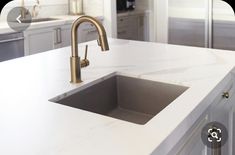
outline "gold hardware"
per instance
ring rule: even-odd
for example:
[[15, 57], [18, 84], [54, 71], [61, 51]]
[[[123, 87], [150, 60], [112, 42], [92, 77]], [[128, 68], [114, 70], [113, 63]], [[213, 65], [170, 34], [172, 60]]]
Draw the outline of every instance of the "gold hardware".
[[80, 61], [80, 57], [76, 56], [77, 57], [70, 57], [71, 74], [71, 83], [80, 83], [82, 82], [81, 78], [77, 78], [77, 77], [81, 77], [81, 70]]
[[86, 45], [85, 52], [85, 58], [81, 61], [81, 65], [82, 69], [84, 67], [90, 66], [88, 65], [90, 64], [88, 59], [87, 58], [88, 49], [88, 45]]
[[224, 92], [222, 96], [224, 98], [228, 99], [230, 96], [229, 92]]
[[25, 17], [25, 11], [24, 6], [25, 8], [25, 4], [24, 0], [21, 0], [21, 8], [22, 6], [21, 11], [21, 18], [24, 19]]
[[37, 17], [39, 13], [37, 10], [37, 8], [40, 9], [41, 8], [40, 5], [40, 0], [36, 0], [36, 4], [34, 6], [33, 4], [32, 13], [32, 17]]
[[98, 46], [101, 46], [99, 39], [97, 39], [97, 42]]
[[21, 16], [21, 19], [25, 19], [27, 17], [25, 16], [29, 14], [29, 10], [25, 8], [25, 1], [23, 0], [21, 0], [21, 8], [20, 12]]
[[71, 34], [72, 48], [71, 46], [72, 51], [72, 55], [70, 60], [71, 74], [71, 83], [78, 83], [82, 82], [81, 77], [81, 69], [80, 58], [78, 55], [78, 35], [77, 37], [78, 28], [81, 24], [85, 22], [89, 22], [93, 24], [97, 30], [98, 31], [99, 39], [98, 38], [101, 48], [102, 51], [106, 51], [109, 50], [109, 47], [107, 39], [106, 32], [103, 26], [99, 21], [94, 18], [90, 16], [81, 16], [74, 22], [72, 26]]

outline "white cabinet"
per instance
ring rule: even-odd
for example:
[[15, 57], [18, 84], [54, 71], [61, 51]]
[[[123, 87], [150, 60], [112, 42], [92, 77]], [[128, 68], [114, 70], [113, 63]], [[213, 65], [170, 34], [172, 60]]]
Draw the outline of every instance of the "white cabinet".
[[[36, 29], [28, 30], [24, 32], [25, 40], [25, 55], [29, 55], [38, 53], [50, 50], [64, 47], [72, 45], [71, 44], [71, 30], [72, 24], [64, 24], [66, 25], [62, 25], [50, 27], [45, 27]], [[82, 23], [78, 30], [78, 43], [86, 42], [89, 41], [94, 40], [98, 38], [98, 34], [96, 30], [95, 26], [89, 23]]]
[[59, 26], [42, 28], [30, 30], [24, 32], [25, 40], [25, 55], [29, 55], [38, 53], [50, 50], [67, 46], [69, 46], [70, 42], [70, 35], [71, 25], [65, 25], [63, 26]]
[[59, 26], [54, 28], [54, 49], [60, 48], [63, 47], [70, 46], [71, 39], [70, 35], [71, 37], [70, 33], [71, 35], [71, 25], [69, 24], [70, 25]]
[[71, 44], [71, 25], [69, 24], [70, 25], [66, 25], [61, 28], [61, 41], [62, 39], [61, 47], [64, 47], [72, 45]]
[[117, 30], [118, 38], [123, 39], [135, 40], [146, 41], [148, 40], [148, 17], [144, 14], [137, 14], [139, 15], [134, 15], [118, 16], [117, 21]]
[[42, 29], [36, 30], [31, 31], [31, 30], [24, 33], [25, 37], [25, 55], [35, 54], [40, 52], [47, 51], [53, 49], [54, 49], [55, 43], [55, 34], [54, 29], [50, 28], [46, 28]]
[[[78, 29], [78, 43], [81, 43], [98, 39], [98, 33], [94, 25], [89, 23], [82, 23]], [[56, 36], [61, 36], [61, 43], [60, 47], [64, 47], [72, 45], [71, 44], [71, 29], [72, 25], [70, 23], [69, 25], [63, 26], [61, 29], [61, 34], [60, 34]]]
[[[94, 25], [89, 23], [82, 23], [78, 29], [78, 35], [77, 33], [78, 39], [78, 43], [81, 43], [98, 39], [98, 33]], [[61, 29], [61, 40], [62, 40], [60, 48], [61, 47], [71, 46], [71, 29], [72, 25], [70, 23], [69, 25], [63, 26]]]

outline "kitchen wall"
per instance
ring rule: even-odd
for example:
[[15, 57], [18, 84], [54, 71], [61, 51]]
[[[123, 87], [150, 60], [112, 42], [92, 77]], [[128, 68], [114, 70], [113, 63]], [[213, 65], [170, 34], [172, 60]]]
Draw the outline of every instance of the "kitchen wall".
[[[59, 15], [64, 15], [68, 14], [68, 0], [40, 0], [40, 6], [39, 17], [45, 17]], [[84, 9], [84, 13], [88, 15], [97, 16], [103, 16], [103, 1], [105, 0], [84, 0], [83, 5]], [[5, 21], [8, 13], [13, 7], [20, 6], [21, 4], [21, 0], [15, 0], [10, 2], [3, 8], [3, 9], [1, 13], [0, 21]], [[36, 0], [25, 0], [25, 5], [30, 11], [32, 10], [32, 6], [36, 4]]]
[[[87, 0], [83, 0], [84, 13], [88, 15], [95, 16], [103, 16], [104, 8], [104, 0]], [[105, 0], [106, 1], [108, 0]]]
[[205, 0], [170, 0], [168, 1], [169, 5], [169, 6], [176, 7], [204, 7], [205, 3]]

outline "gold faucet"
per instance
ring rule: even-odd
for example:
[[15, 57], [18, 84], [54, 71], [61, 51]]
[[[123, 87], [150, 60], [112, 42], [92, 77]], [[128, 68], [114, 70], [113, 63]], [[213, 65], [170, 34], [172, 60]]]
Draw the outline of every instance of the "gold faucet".
[[37, 12], [37, 8], [40, 9], [40, 1], [38, 0], [36, 0], [36, 4], [34, 6], [33, 4], [32, 13], [32, 17], [34, 18], [38, 16], [39, 12], [38, 10]]
[[25, 8], [25, 1], [23, 0], [21, 0], [21, 19], [25, 19], [27, 14], [30, 12]]
[[84, 67], [88, 65], [90, 63], [85, 63], [88, 61], [80, 61], [80, 57], [78, 55], [78, 35], [77, 37], [78, 28], [81, 24], [85, 22], [89, 22], [93, 24], [96, 28], [98, 32], [99, 37], [98, 40], [98, 45], [101, 46], [101, 50], [104, 51], [110, 50], [109, 49], [109, 47], [107, 39], [106, 32], [103, 26], [99, 21], [94, 18], [90, 16], [81, 16], [73, 23], [71, 32], [72, 50], [72, 55], [70, 59], [71, 75], [71, 83], [80, 83], [82, 82], [81, 77], [81, 66]]

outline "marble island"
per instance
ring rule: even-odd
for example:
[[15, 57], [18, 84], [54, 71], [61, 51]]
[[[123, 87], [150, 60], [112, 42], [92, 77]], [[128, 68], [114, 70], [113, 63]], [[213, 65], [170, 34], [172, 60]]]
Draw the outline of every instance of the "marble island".
[[[181, 46], [113, 39], [109, 39], [110, 51], [106, 52], [101, 52], [95, 41], [87, 43], [89, 47], [88, 59], [90, 60], [90, 66], [82, 69], [82, 78], [83, 82], [79, 84], [70, 84], [70, 79], [69, 58], [71, 54], [69, 47], [54, 50], [26, 57], [0, 63], [0, 100], [0, 154], [9, 155], [21, 154], [24, 155], [73, 155], [77, 154], [130, 155], [165, 154], [169, 153], [178, 142], [211, 104], [214, 99], [223, 89], [229, 81], [233, 81], [233, 70], [235, 63], [235, 53], [232, 51], [227, 51]], [[51, 99], [62, 94], [71, 92], [111, 74], [120, 74], [138, 78], [190, 87], [186, 91], [163, 110], [145, 124], [141, 125], [120, 120], [51, 102]], [[79, 54], [82, 58], [84, 55], [85, 44], [79, 44]]]

